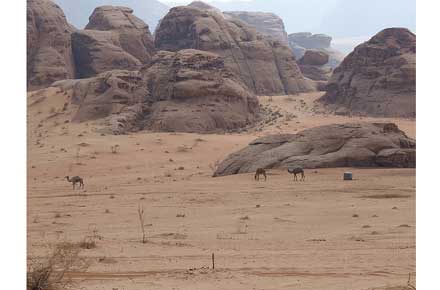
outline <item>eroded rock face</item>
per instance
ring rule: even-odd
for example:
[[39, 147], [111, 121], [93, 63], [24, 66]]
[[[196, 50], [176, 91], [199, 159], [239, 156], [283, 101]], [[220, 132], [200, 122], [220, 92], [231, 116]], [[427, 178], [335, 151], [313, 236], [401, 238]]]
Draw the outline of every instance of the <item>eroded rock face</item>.
[[321, 51], [329, 55], [328, 65], [333, 68], [337, 67], [342, 61], [344, 57], [342, 53], [332, 48], [331, 45], [332, 37], [324, 34], [313, 34], [309, 32], [300, 32], [298, 33], [293, 33], [288, 35], [288, 39], [289, 45], [293, 51], [294, 55], [298, 59], [302, 58], [307, 50], [314, 50]]
[[335, 108], [345, 108], [355, 114], [375, 116], [415, 117], [416, 63], [416, 36], [408, 30], [403, 28], [389, 28], [380, 32], [368, 41], [360, 45], [344, 59], [340, 66], [335, 69], [326, 89], [326, 94], [322, 97], [321, 101]]
[[221, 15], [212, 11], [199, 9], [191, 7], [182, 6], [173, 8], [162, 20], [156, 31], [155, 38], [156, 47], [161, 50], [176, 51], [189, 48], [209, 51], [224, 57], [225, 61], [225, 66], [232, 70], [251, 90], [260, 95], [292, 94], [314, 90], [311, 85], [302, 75], [289, 48], [278, 41], [269, 40], [241, 21], [235, 20], [227, 20]]
[[409, 138], [392, 123], [357, 123], [353, 124], [337, 124], [311, 128], [296, 134], [272, 135], [256, 139], [243, 149], [228, 156], [218, 167], [214, 176], [221, 176], [242, 173], [253, 172], [258, 168], [286, 168], [290, 166], [301, 166], [305, 168], [340, 167], [375, 167], [379, 166], [390, 167], [415, 167], [415, 140]]
[[50, 0], [27, 0], [27, 89], [31, 90], [43, 88], [48, 86], [55, 81], [74, 77], [75, 72], [71, 47], [71, 34], [75, 29], [68, 23], [62, 10]]
[[329, 60], [329, 56], [326, 52], [318, 50], [307, 50], [303, 56], [298, 62], [298, 64], [304, 76], [316, 81], [327, 81], [330, 77], [332, 71], [331, 67], [327, 65]]
[[152, 130], [165, 131], [197, 132], [204, 133], [220, 131], [229, 131], [241, 128], [251, 124], [258, 118], [259, 110], [258, 100], [247, 88], [235, 74], [225, 67], [224, 59], [218, 55], [208, 52], [189, 49], [176, 52], [161, 51], [152, 59], [152, 66], [143, 72], [150, 94], [150, 99], [152, 103], [151, 112], [146, 119], [146, 126]]
[[115, 69], [132, 70], [137, 70], [144, 64], [148, 63], [155, 51], [152, 37], [147, 24], [132, 14], [133, 10], [129, 8], [117, 6], [102, 6], [95, 9], [91, 16], [88, 24], [84, 30], [78, 31], [72, 35], [73, 49], [77, 71], [77, 77], [82, 78], [91, 77], [103, 72]]
[[72, 104], [78, 106], [76, 113], [72, 117], [72, 122], [80, 122], [93, 120], [104, 119], [111, 132], [117, 134], [140, 129], [143, 117], [146, 110], [148, 110], [145, 105], [148, 97], [148, 90], [141, 74], [136, 71], [115, 70], [102, 73], [92, 78], [58, 81], [52, 85], [70, 93]]
[[319, 66], [327, 64], [329, 59], [329, 55], [326, 53], [322, 51], [316, 50], [307, 50], [303, 56], [299, 61], [298, 63], [302, 65], [315, 65]]
[[156, 131], [189, 132], [203, 133], [233, 131], [250, 125], [259, 118], [259, 105], [256, 96], [250, 92], [238, 77], [225, 67], [223, 58], [210, 52], [194, 50], [183, 50], [176, 52], [160, 51], [154, 56], [150, 65], [143, 68], [141, 72], [121, 70], [108, 71], [87, 79], [67, 80], [57, 82], [53, 85], [72, 95], [71, 104], [79, 106], [71, 121], [78, 122], [101, 119], [104, 126], [103, 130], [109, 133], [117, 134], [144, 129], [148, 129]]
[[251, 26], [256, 28], [256, 30], [264, 35], [268, 36], [283, 43], [288, 44], [288, 38], [287, 33], [285, 30], [284, 24], [281, 18], [274, 13], [260, 12], [239, 11], [223, 12], [226, 17], [234, 18], [242, 21]]

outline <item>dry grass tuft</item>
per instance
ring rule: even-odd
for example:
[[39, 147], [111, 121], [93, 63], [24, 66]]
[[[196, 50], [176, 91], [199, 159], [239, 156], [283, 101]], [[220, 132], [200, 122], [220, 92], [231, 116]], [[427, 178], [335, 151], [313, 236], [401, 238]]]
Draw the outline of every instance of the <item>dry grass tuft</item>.
[[57, 246], [49, 256], [41, 259], [33, 258], [28, 258], [27, 271], [27, 290], [41, 290], [64, 289], [70, 288], [75, 286], [74, 282], [66, 277], [65, 274], [72, 271], [84, 271], [88, 268], [88, 264], [84, 259], [79, 257], [80, 250], [76, 244], [70, 243], [62, 243]]

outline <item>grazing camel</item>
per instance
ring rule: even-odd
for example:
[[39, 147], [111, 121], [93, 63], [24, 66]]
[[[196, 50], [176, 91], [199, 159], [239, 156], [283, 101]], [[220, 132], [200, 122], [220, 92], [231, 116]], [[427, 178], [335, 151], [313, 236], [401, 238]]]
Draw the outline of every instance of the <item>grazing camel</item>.
[[297, 166], [295, 167], [288, 167], [288, 169], [287, 169], [290, 174], [294, 174], [294, 180], [297, 181], [297, 174], [301, 174], [301, 179], [299, 180], [303, 181], [305, 180], [305, 176], [304, 171], [302, 167]]
[[264, 176], [266, 182], [267, 176], [266, 177], [266, 172], [263, 168], [259, 168], [256, 170], [255, 177], [254, 175], [255, 180], [259, 181], [259, 176], [262, 175]]
[[76, 183], [79, 183], [79, 188], [84, 188], [84, 183], [82, 178], [78, 176], [75, 176], [71, 178], [68, 177], [70, 176], [66, 176], [67, 181], [72, 183], [73, 187], [74, 190], [75, 188]]

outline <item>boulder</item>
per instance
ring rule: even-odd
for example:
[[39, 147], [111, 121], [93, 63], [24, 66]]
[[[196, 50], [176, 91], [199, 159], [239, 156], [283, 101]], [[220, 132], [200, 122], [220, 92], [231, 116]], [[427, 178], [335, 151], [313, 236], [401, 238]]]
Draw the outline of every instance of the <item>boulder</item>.
[[95, 9], [90, 17], [89, 22], [84, 30], [78, 31], [72, 35], [73, 49], [77, 71], [77, 77], [84, 78], [94, 76], [102, 72], [116, 69], [129, 70], [138, 70], [143, 64], [147, 64], [150, 60], [155, 51], [153, 40], [147, 24], [132, 14], [133, 10], [129, 8], [117, 6], [102, 6]]
[[176, 52], [159, 51], [152, 61], [152, 65], [145, 69], [143, 73], [150, 93], [150, 99], [152, 103], [151, 112], [146, 118], [146, 127], [156, 131], [173, 131], [205, 133], [231, 131], [248, 126], [256, 121], [259, 115], [259, 106], [257, 98], [247, 88], [238, 77], [227, 68], [222, 57], [210, 52], [189, 49]]
[[303, 65], [310, 65], [321, 66], [327, 64], [329, 59], [329, 55], [326, 52], [312, 49], [310, 50], [306, 50], [304, 54], [300, 60], [299, 59], [298, 64]]
[[314, 90], [309, 81], [303, 77], [289, 48], [278, 41], [274, 41], [266, 38], [251, 27], [239, 20], [227, 20], [219, 13], [187, 6], [173, 7], [162, 20], [155, 33], [155, 43], [157, 48], [161, 50], [176, 51], [183, 49], [198, 49], [213, 52], [225, 58], [225, 66], [241, 78], [246, 85], [254, 92], [259, 95], [294, 94]]
[[283, 43], [288, 44], [288, 38], [283, 21], [280, 17], [273, 13], [261, 12], [238, 11], [224, 12], [223, 13], [226, 17], [238, 19], [255, 28], [256, 30], [264, 35], [271, 37], [273, 40], [277, 40]]
[[302, 58], [307, 50], [311, 50], [320, 51], [325, 53], [329, 55], [327, 65], [333, 68], [337, 67], [341, 63], [345, 56], [340, 52], [333, 48], [331, 46], [332, 37], [324, 34], [313, 34], [309, 32], [300, 32], [298, 33], [293, 33], [288, 35], [288, 39], [289, 45], [293, 51], [294, 55], [298, 59]]
[[342, 107], [346, 107], [354, 114], [373, 116], [398, 117], [415, 117], [416, 111], [415, 105], [416, 79], [416, 36], [406, 28], [389, 28], [380, 32], [368, 41], [356, 47], [334, 71], [332, 76], [328, 83], [325, 95], [319, 100], [335, 109]]
[[415, 140], [408, 137], [393, 123], [355, 123], [351, 124], [336, 124], [317, 127], [305, 130], [296, 134], [271, 135], [256, 139], [243, 149], [228, 156], [218, 167], [213, 176], [221, 176], [242, 173], [253, 172], [258, 168], [286, 168], [290, 166], [300, 166], [304, 168], [341, 167], [415, 167]]
[[76, 29], [68, 23], [62, 10], [50, 0], [27, 0], [27, 89], [30, 90], [40, 89], [48, 86], [55, 81], [74, 77], [75, 71], [71, 47], [71, 33]]
[[303, 75], [315, 81], [326, 81], [330, 78], [332, 70], [327, 64], [329, 59], [329, 55], [326, 52], [318, 50], [312, 49], [306, 51], [302, 58], [297, 62]]

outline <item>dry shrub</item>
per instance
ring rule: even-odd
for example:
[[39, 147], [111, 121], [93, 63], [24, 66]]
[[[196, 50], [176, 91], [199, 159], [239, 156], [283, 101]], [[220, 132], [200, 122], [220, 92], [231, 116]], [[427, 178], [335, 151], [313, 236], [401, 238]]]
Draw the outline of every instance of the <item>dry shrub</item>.
[[144, 243], [148, 242], [147, 241], [145, 230], [145, 226], [144, 214], [144, 210], [143, 206], [139, 205], [138, 206], [138, 216], [142, 233], [142, 238], [141, 242]]
[[62, 243], [57, 246], [49, 256], [41, 259], [33, 258], [28, 258], [27, 273], [27, 290], [44, 290], [67, 289], [75, 286], [74, 282], [66, 277], [65, 276], [66, 272], [79, 271], [84, 271], [88, 268], [88, 264], [85, 259], [79, 257], [80, 248], [76, 244], [70, 243]]

